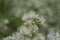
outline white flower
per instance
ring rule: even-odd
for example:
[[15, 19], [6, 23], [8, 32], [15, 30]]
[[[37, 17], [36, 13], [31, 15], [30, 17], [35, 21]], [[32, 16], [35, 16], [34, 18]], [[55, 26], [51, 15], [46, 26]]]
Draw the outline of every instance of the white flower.
[[46, 21], [44, 17], [42, 16], [38, 19], [42, 22], [40, 23], [45, 26], [45, 21]]
[[26, 27], [25, 26], [21, 26], [20, 31], [20, 33], [24, 35], [25, 33], [25, 35], [29, 35], [30, 34], [30, 30]]
[[40, 16], [34, 13], [36, 12], [32, 11], [28, 11], [30, 12], [28, 13], [24, 15], [23, 14], [22, 20], [26, 21], [30, 19], [34, 18], [38, 19], [39, 17]]
[[37, 34], [39, 39], [41, 40], [45, 40], [45, 38], [42, 33], [39, 33]]
[[25, 20], [26, 21], [32, 18], [35, 14], [35, 12], [31, 11], [30, 12], [24, 15], [23, 14], [22, 20]]
[[7, 37], [2, 39], [5, 40], [12, 40], [16, 39], [10, 36]]
[[8, 24], [9, 22], [9, 20], [8, 19], [4, 19], [3, 22], [4, 24]]
[[37, 25], [34, 25], [33, 30], [34, 28], [33, 32], [39, 31], [38, 30], [38, 29]]
[[48, 35], [47, 36], [49, 40], [55, 40], [56, 38], [56, 33], [54, 32], [55, 30], [54, 29], [50, 29]]
[[35, 40], [45, 40], [45, 36], [44, 38], [43, 34], [39, 33], [36, 33], [36, 36], [32, 39]]

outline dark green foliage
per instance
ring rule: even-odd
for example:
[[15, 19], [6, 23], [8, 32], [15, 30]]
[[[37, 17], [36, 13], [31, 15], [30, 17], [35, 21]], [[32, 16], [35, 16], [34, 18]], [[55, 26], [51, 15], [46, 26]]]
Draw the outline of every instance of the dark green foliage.
[[17, 30], [17, 27], [22, 26], [20, 25], [24, 22], [20, 19], [22, 18], [15, 18], [17, 17], [10, 19], [9, 18], [10, 22], [7, 26], [11, 29], [12, 32]]
[[[8, 18], [9, 19], [9, 24], [6, 24], [8, 28], [8, 30], [4, 31], [3, 27], [2, 30], [0, 29], [0, 38], [5, 37], [11, 35], [13, 33], [16, 32], [18, 27], [22, 25], [23, 21], [21, 20], [21, 18], [17, 18], [17, 17], [10, 17], [10, 18]], [[3, 30], [3, 31], [2, 31]]]
[[[9, 13], [11, 12], [9, 12], [11, 8], [11, 4], [9, 0], [0, 0], [0, 23], [2, 19], [3, 21], [5, 18], [9, 18]], [[11, 32], [8, 30], [5, 31], [3, 27], [2, 30], [0, 28], [0, 38], [5, 37], [9, 35], [10, 35]], [[3, 24], [2, 23], [2, 25], [3, 25]], [[5, 27], [5, 26], [4, 25], [4, 27]]]
[[2, 38], [8, 36], [12, 34], [10, 30], [9, 32], [8, 30], [4, 32], [0, 32], [0, 38]]
[[38, 8], [33, 5], [32, 4], [31, 9], [36, 12], [38, 11]]
[[[3, 27], [2, 30], [3, 30], [2, 32], [0, 28], [0, 38], [1, 38], [11, 35], [12, 33], [17, 31], [17, 27], [21, 26], [21, 25], [23, 22], [20, 17], [18, 18], [13, 16], [13, 18], [11, 14], [10, 16], [11, 13], [11, 11], [12, 3], [11, 5], [12, 1], [6, 0], [0, 0], [0, 23], [1, 21], [1, 20], [8, 19], [9, 20], [9, 24], [6, 24], [6, 25], [8, 28], [9, 29], [5, 31]], [[4, 25], [4, 27], [5, 27], [5, 26]]]
[[11, 2], [8, 0], [0, 0], [0, 18], [3, 17], [1, 18], [6, 18], [7, 15], [7, 18], [10, 14], [9, 15], [12, 5], [11, 7]]

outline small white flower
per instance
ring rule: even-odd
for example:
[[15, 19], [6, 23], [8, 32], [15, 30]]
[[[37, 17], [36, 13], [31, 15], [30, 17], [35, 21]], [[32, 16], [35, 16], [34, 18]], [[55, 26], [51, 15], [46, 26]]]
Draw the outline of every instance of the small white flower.
[[8, 24], [10, 22], [8, 21], [10, 20], [7, 19], [3, 20], [4, 25], [5, 24]]
[[44, 17], [42, 16], [38, 19], [40, 20], [42, 25], [45, 25], [45, 21], [46, 21]]
[[59, 37], [59, 33], [57, 32], [56, 31], [56, 36]]
[[21, 26], [20, 33], [24, 35], [25, 33], [25, 35], [29, 35], [30, 34], [30, 30], [26, 27], [25, 26]]
[[26, 21], [32, 18], [35, 14], [35, 12], [31, 11], [30, 12], [24, 15], [23, 14], [22, 20], [25, 20]]
[[32, 23], [35, 24], [34, 20]]
[[34, 26], [33, 30], [34, 28], [33, 32], [36, 32], [38, 29], [37, 25], [34, 25]]
[[32, 34], [30, 32], [29, 36], [32, 37]]

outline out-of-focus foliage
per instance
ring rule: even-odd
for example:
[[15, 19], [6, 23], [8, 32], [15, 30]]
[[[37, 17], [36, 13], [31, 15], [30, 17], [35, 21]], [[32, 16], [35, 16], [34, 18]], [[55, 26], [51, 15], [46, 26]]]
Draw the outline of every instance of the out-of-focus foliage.
[[8, 37], [7, 38], [6, 40], [9, 40], [9, 38], [12, 38], [12, 40], [25, 40], [23, 39], [28, 40], [55, 40], [56, 39], [57, 40], [56, 36], [60, 33], [59, 31], [60, 29], [60, 0], [0, 0], [0, 38]]
[[[12, 15], [11, 16], [12, 5], [12, 1], [10, 0], [0, 0], [0, 38], [5, 37], [10, 35], [15, 31], [17, 31], [17, 27], [22, 24], [23, 21], [22, 21], [20, 17], [18, 18]], [[5, 19], [6, 19], [6, 20], [5, 21]], [[6, 29], [5, 30], [5, 28], [6, 28]]]

